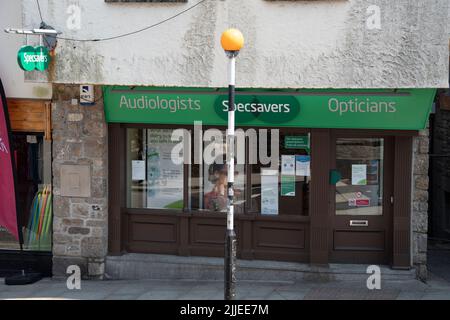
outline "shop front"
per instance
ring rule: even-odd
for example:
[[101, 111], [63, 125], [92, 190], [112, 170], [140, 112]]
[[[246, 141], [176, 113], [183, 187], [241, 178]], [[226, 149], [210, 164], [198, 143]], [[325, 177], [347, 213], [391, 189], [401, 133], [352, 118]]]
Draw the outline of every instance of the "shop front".
[[[236, 101], [237, 138], [235, 144], [236, 161], [235, 172], [235, 222], [238, 241], [238, 258], [247, 259], [290, 261], [321, 264], [334, 263], [377, 263], [399, 268], [411, 268], [411, 241], [413, 153], [413, 138], [425, 127], [435, 93], [433, 89], [380, 90], [270, 90], [244, 89], [238, 91]], [[188, 256], [223, 256], [225, 229], [227, 168], [224, 164], [228, 100], [225, 89], [130, 87], [103, 87], [104, 102], [109, 138], [108, 154], [109, 166], [109, 255], [120, 255], [124, 253], [152, 253]]]
[[40, 272], [44, 275], [51, 275], [52, 245], [52, 213], [51, 135], [50, 100], [8, 98], [7, 104], [12, 133], [11, 150], [13, 150], [16, 170], [16, 189], [18, 201], [17, 206], [17, 218], [23, 241], [21, 253], [21, 243], [5, 228], [0, 225], [0, 276], [6, 276], [24, 268]]

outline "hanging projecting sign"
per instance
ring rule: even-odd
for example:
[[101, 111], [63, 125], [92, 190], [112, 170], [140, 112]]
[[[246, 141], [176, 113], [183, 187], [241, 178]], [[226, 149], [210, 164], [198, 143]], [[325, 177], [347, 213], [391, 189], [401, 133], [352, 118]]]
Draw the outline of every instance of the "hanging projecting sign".
[[47, 69], [50, 61], [49, 53], [47, 48], [42, 46], [35, 47], [29, 46], [23, 46], [18, 52], [18, 63], [21, 69], [25, 71], [32, 71], [34, 70], [43, 71]]
[[[342, 128], [361, 129], [421, 130], [425, 128], [435, 94], [436, 89], [401, 89], [397, 90], [379, 89], [338, 89], [334, 90], [316, 89], [288, 90], [238, 89], [235, 95], [236, 126], [263, 127]], [[173, 88], [108, 86], [103, 88], [105, 113], [107, 122], [124, 123], [184, 124], [193, 125], [195, 121], [202, 121], [204, 125], [216, 125], [225, 126], [227, 122], [228, 100], [226, 88]], [[287, 141], [287, 148], [305, 145], [310, 142], [305, 138]]]

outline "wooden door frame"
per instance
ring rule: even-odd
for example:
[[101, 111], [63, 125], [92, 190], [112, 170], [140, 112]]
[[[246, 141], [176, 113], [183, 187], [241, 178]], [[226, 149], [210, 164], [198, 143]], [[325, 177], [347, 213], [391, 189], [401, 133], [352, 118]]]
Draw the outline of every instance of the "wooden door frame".
[[329, 175], [333, 162], [331, 149], [335, 135], [344, 136], [349, 135], [355, 137], [374, 136], [381, 137], [392, 136], [394, 140], [394, 184], [393, 188], [394, 200], [392, 215], [393, 220], [391, 232], [392, 236], [391, 254], [392, 268], [407, 269], [411, 268], [411, 201], [412, 179], [412, 162], [413, 154], [412, 145], [413, 137], [418, 135], [418, 131], [408, 130], [380, 130], [370, 129], [366, 130], [344, 129], [311, 129], [311, 169], [313, 177], [311, 182], [310, 215], [310, 263], [314, 265], [328, 265], [330, 258], [330, 244], [329, 237], [331, 226], [331, 218], [334, 213], [334, 189], [330, 188]]
[[[371, 232], [380, 231], [380, 228], [384, 228], [384, 248], [383, 252], [367, 251], [367, 261], [374, 260], [369, 263], [388, 264], [392, 263], [392, 236], [393, 214], [393, 205], [389, 199], [394, 196], [393, 189], [394, 184], [393, 175], [395, 158], [394, 157], [394, 144], [395, 138], [390, 135], [381, 135], [378, 133], [363, 133], [341, 132], [337, 131], [332, 134], [331, 149], [330, 155], [333, 168], [336, 166], [336, 141], [341, 138], [363, 139], [367, 138], [384, 139], [383, 150], [383, 196], [382, 200], [383, 210], [383, 215], [378, 217], [384, 225], [373, 228], [369, 222], [369, 228], [364, 231]], [[330, 222], [329, 249], [330, 259], [337, 263], [343, 263], [342, 259], [346, 260], [349, 255], [349, 263], [352, 258], [352, 252], [340, 252], [334, 249], [335, 234], [337, 219], [345, 219], [345, 217], [336, 217], [336, 204], [335, 199], [336, 189], [336, 185], [331, 185], [332, 193], [332, 197], [330, 200]], [[360, 219], [368, 219], [377, 217], [364, 216]], [[341, 230], [349, 230], [352, 228], [345, 228]]]

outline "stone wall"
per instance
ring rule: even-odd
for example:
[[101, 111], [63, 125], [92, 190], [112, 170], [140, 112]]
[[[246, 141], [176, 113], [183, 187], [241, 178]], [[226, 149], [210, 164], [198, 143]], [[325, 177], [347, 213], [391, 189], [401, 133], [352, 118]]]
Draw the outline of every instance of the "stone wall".
[[428, 221], [428, 191], [429, 179], [428, 175], [429, 159], [428, 150], [429, 152], [429, 126], [424, 130], [419, 132], [419, 136], [415, 137], [413, 143], [413, 167], [412, 188], [413, 192], [412, 215], [412, 261], [417, 273], [417, 277], [422, 280], [426, 280], [427, 274], [427, 243]]
[[[96, 105], [86, 106], [79, 105], [79, 86], [61, 85], [55, 85], [53, 89], [52, 119], [53, 131], [53, 174], [54, 196], [53, 249], [53, 273], [55, 277], [65, 275], [67, 266], [75, 264], [80, 266], [84, 278], [102, 278], [104, 271], [104, 261], [107, 251], [107, 214], [108, 210], [107, 187], [107, 128], [104, 117], [103, 104], [100, 87], [96, 87]], [[87, 165], [90, 169], [90, 197], [83, 197], [63, 196], [61, 190], [61, 165]], [[72, 99], [77, 99], [76, 103], [72, 104]]]

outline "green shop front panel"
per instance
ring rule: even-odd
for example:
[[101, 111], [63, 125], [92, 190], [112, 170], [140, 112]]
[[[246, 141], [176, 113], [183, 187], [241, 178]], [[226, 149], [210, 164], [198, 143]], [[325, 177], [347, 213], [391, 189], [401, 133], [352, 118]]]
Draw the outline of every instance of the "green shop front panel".
[[[272, 90], [238, 89], [236, 100], [236, 122], [237, 126], [266, 127], [285, 127], [363, 129], [420, 130], [425, 128], [435, 94], [436, 89], [416, 89], [382, 90], [375, 89], [359, 90]], [[116, 123], [178, 124], [193, 125], [195, 121], [200, 121], [205, 125], [226, 125], [228, 103], [227, 88], [170, 88], [107, 86], [103, 88], [106, 121]]]

